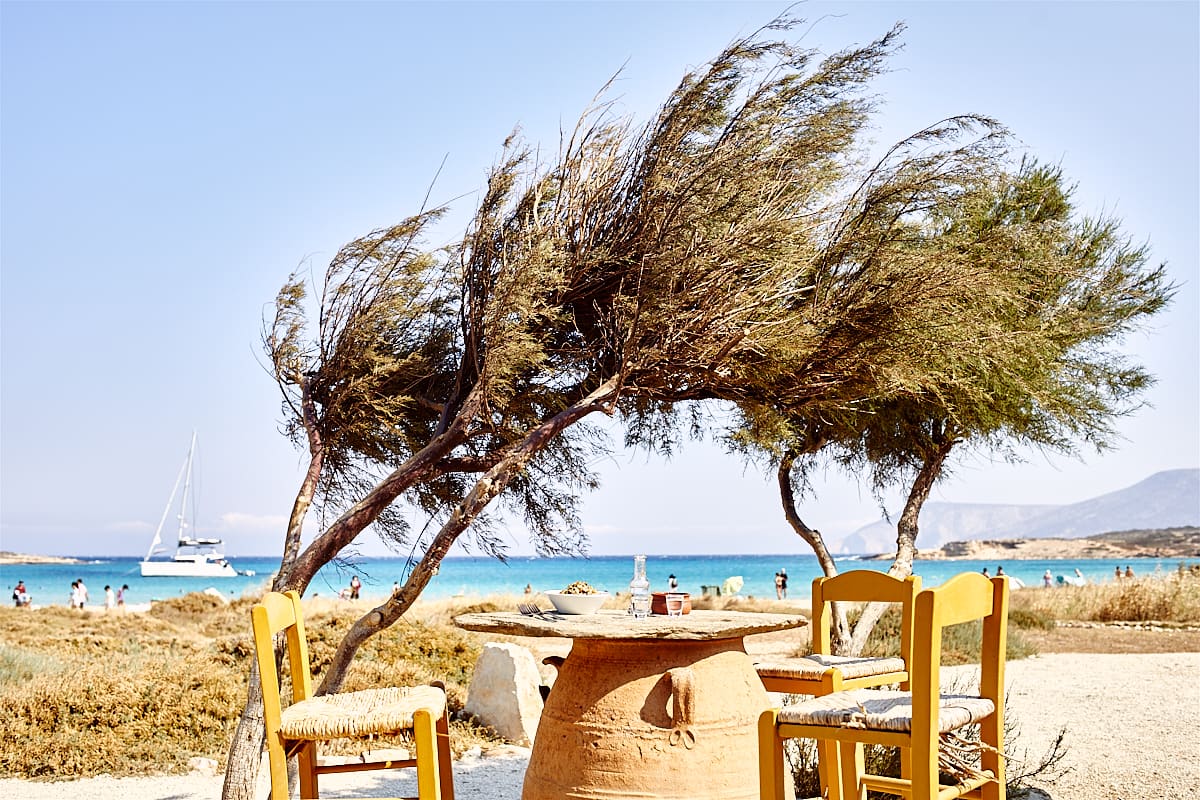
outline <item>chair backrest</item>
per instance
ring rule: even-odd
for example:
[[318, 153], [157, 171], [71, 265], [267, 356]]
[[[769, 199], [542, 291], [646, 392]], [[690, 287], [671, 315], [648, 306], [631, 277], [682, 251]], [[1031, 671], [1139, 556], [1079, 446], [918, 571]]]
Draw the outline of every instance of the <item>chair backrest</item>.
[[812, 605], [813, 653], [831, 655], [832, 602], [884, 602], [900, 604], [902, 612], [901, 635], [901, 656], [907, 665], [911, 666], [914, 601], [921, 587], [921, 580], [917, 575], [900, 579], [875, 570], [852, 570], [830, 578], [820, 577], [815, 579], [812, 588]]
[[265, 722], [269, 731], [278, 728], [281, 713], [280, 680], [276, 665], [274, 641], [276, 633], [285, 632], [289, 670], [292, 683], [293, 702], [312, 697], [312, 691], [308, 652], [299, 593], [294, 590], [286, 593], [268, 592], [252, 610], [252, 622], [257, 660], [263, 696]]
[[996, 726], [1002, 730], [1004, 697], [1003, 693], [1009, 593], [1009, 584], [1006, 576], [987, 578], [977, 573], [964, 573], [954, 577], [937, 587], [921, 591], [917, 596], [913, 662], [910, 669], [914, 716], [913, 731], [931, 731], [933, 736], [937, 735], [936, 717], [940, 686], [940, 666], [942, 651], [942, 632], [945, 627], [975, 620], [983, 619], [980, 659], [980, 678], [979, 695], [992, 701], [995, 706]]

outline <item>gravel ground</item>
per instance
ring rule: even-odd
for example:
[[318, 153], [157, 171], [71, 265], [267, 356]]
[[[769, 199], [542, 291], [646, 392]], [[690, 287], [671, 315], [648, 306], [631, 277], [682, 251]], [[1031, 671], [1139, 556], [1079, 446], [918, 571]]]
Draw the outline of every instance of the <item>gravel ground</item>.
[[[1042, 787], [1042, 797], [1057, 800], [1183, 800], [1197, 797], [1200, 779], [1200, 653], [1090, 654], [1050, 654], [1007, 664], [1009, 712], [1020, 728], [1014, 755], [1027, 751], [1032, 759], [1042, 755], [1061, 728], [1067, 728], [1065, 765], [1070, 771], [1055, 784]], [[0, 796], [34, 800], [85, 798], [89, 800], [215, 800], [220, 797], [221, 777], [194, 775], [151, 778], [101, 778], [55, 783], [0, 779]], [[510, 746], [483, 757], [468, 757], [454, 763], [457, 796], [487, 800], [518, 800], [529, 751]], [[323, 779], [324, 797], [416, 794], [409, 781], [396, 779], [393, 773], [362, 773]]]
[[1048, 654], [1007, 665], [1009, 712], [1020, 728], [1016, 746], [1034, 757], [1042, 754], [1059, 729], [1065, 727], [1067, 755], [1063, 762], [1071, 771], [1045, 791], [1054, 800], [1181, 800], [1200, 797], [1200, 652], [1141, 654]]

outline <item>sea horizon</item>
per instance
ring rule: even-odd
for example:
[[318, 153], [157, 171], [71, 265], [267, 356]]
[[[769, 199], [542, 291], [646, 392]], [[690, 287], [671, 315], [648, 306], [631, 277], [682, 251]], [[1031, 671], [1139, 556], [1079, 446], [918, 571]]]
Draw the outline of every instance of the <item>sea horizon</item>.
[[[265, 590], [280, 561], [278, 556], [228, 557], [237, 571], [255, 573], [226, 578], [143, 578], [140, 574], [140, 556], [75, 555], [82, 563], [0, 564], [0, 580], [9, 595], [19, 579], [24, 582], [36, 605], [67, 605], [72, 581], [83, 578], [89, 590], [89, 607], [103, 607], [105, 584], [116, 590], [127, 584], [126, 604], [142, 604], [214, 588], [230, 600]], [[521, 594], [527, 585], [535, 592], [557, 590], [576, 580], [586, 580], [598, 589], [613, 592], [627, 591], [633, 564], [633, 554], [566, 556], [508, 556], [504, 561], [486, 556], [448, 556], [421, 596], [422, 600]], [[675, 574], [680, 590], [699, 597], [706, 586], [719, 587], [730, 577], [741, 577], [741, 597], [775, 597], [774, 578], [776, 571], [787, 571], [790, 595], [807, 599], [812, 579], [822, 574], [814, 554], [647, 554], [647, 571], [652, 591], [665, 590], [669, 576]], [[917, 560], [913, 568], [927, 586], [937, 585], [960, 572], [997, 571], [998, 566], [1027, 587], [1041, 587], [1047, 570], [1054, 585], [1074, 579], [1076, 569], [1088, 583], [1112, 581], [1116, 569], [1132, 566], [1137, 576], [1171, 573], [1189, 558], [1126, 558], [1087, 559]], [[382, 600], [409, 575], [410, 562], [404, 557], [360, 556], [351, 561], [326, 565], [312, 580], [305, 597], [337, 597], [355, 574], [361, 579], [363, 600]], [[838, 569], [872, 569], [886, 572], [892, 561], [865, 554], [834, 556]]]

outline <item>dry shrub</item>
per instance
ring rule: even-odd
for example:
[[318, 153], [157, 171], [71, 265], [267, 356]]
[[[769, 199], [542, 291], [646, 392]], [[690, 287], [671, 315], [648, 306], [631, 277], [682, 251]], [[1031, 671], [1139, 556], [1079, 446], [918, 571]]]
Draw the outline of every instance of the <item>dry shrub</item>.
[[123, 775], [184, 770], [188, 758], [198, 755], [222, 756], [245, 695], [244, 674], [226, 669], [214, 669], [208, 653], [185, 647], [179, 652], [168, 652], [112, 662], [95, 661], [37, 677], [0, 693], [0, 724], [4, 732], [0, 749], [0, 773], [25, 777], [81, 777], [104, 773]]

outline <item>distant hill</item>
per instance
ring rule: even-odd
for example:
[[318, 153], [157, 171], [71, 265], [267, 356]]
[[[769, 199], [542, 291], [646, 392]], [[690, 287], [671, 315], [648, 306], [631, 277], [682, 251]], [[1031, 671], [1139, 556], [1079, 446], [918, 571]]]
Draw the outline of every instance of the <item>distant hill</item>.
[[[921, 513], [918, 545], [922, 550], [938, 548], [951, 541], [1086, 537], [1117, 531], [1141, 530], [1200, 525], [1200, 469], [1182, 469], [1159, 472], [1130, 487], [1069, 505], [1007, 505], [927, 502]], [[882, 519], [854, 531], [833, 548], [841, 553], [878, 553], [895, 550], [895, 524]]]

